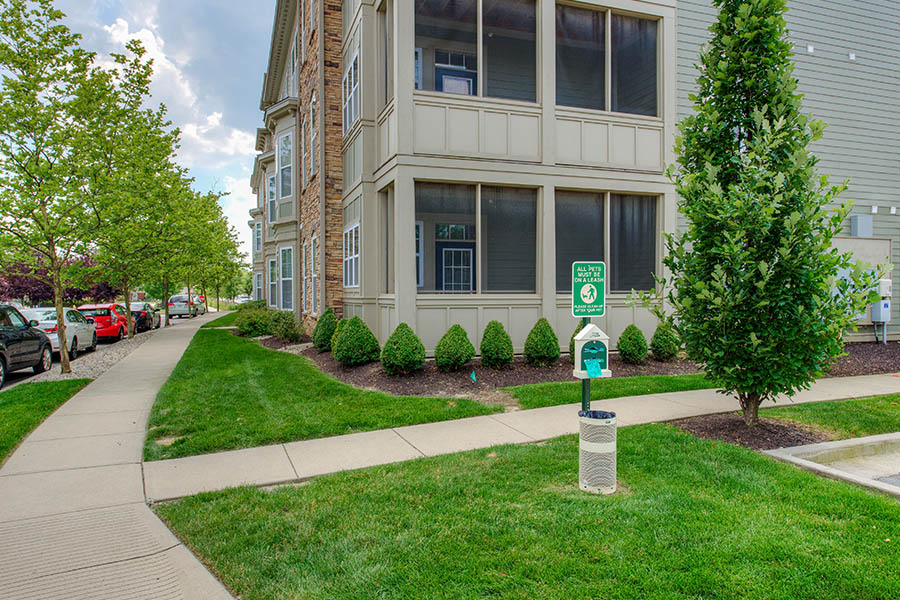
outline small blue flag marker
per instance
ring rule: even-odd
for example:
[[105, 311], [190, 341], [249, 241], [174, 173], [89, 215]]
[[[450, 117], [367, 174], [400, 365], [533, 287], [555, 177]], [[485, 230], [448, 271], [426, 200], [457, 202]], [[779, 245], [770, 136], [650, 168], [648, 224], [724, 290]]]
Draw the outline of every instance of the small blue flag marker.
[[475, 371], [473, 370], [469, 376], [473, 383], [477, 383], [477, 380]]

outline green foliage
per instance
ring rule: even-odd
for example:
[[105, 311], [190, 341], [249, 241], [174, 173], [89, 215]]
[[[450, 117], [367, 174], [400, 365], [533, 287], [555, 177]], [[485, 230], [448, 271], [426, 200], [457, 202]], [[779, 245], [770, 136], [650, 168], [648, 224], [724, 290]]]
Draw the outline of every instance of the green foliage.
[[360, 317], [356, 316], [346, 321], [346, 322], [332, 347], [334, 358], [346, 366], [353, 366], [365, 364], [379, 360], [381, 350], [378, 341], [372, 332]]
[[579, 320], [576, 324], [575, 328], [570, 338], [569, 345], [569, 359], [570, 363], [574, 364], [575, 356], [575, 338], [582, 328], [582, 322]]
[[425, 348], [421, 341], [410, 327], [405, 323], [401, 323], [395, 330], [386, 342], [381, 355], [381, 362], [385, 372], [391, 375], [406, 375], [422, 367], [425, 362]]
[[236, 305], [235, 310], [239, 311], [267, 309], [268, 308], [267, 304], [265, 300], [256, 300]]
[[333, 349], [344, 328], [348, 321], [348, 319], [340, 319], [336, 321], [334, 330], [330, 342], [330, 348]]
[[333, 308], [328, 308], [319, 318], [313, 330], [312, 339], [314, 346], [321, 352], [326, 352], [332, 350], [333, 346], [332, 338], [335, 336], [335, 330], [338, 322]]
[[672, 325], [666, 322], [660, 322], [655, 331], [650, 344], [650, 348], [655, 359], [664, 362], [674, 359], [677, 355], [681, 347], [681, 342], [676, 330]]
[[443, 371], [458, 371], [475, 356], [475, 349], [468, 337], [464, 328], [458, 324], [454, 324], [439, 341], [435, 350], [435, 361], [438, 368]]
[[238, 332], [241, 336], [250, 337], [256, 337], [272, 335], [273, 331], [273, 321], [272, 316], [274, 311], [270, 311], [266, 309], [245, 310], [237, 314], [234, 322]]
[[[679, 169], [670, 171], [687, 224], [684, 234], [668, 237], [665, 264], [672, 273], [666, 296], [689, 356], [741, 403], [747, 424], [756, 424], [759, 403], [806, 388], [842, 350], [840, 333], [854, 324], [854, 318], [872, 299], [871, 288], [877, 273], [866, 273], [867, 264], [852, 266], [850, 254], [837, 251], [831, 246], [851, 208], [847, 202], [835, 210], [829, 208], [847, 185], [831, 186], [816, 174], [817, 160], [808, 147], [822, 136], [823, 125], [803, 115], [791, 58], [791, 45], [785, 23], [786, 0], [735, 1], [715, 0], [720, 10], [710, 43], [701, 54], [699, 91], [694, 97], [694, 114], [682, 121], [677, 146]], [[834, 281], [841, 268], [851, 271], [848, 279]]]
[[287, 342], [291, 342], [295, 343], [300, 342], [304, 334], [304, 328], [297, 320], [295, 314], [291, 311], [275, 311], [271, 316], [273, 334], [277, 337]]
[[540, 318], [536, 324], [530, 332], [526, 340], [524, 348], [524, 354], [526, 361], [530, 364], [541, 366], [548, 366], [556, 362], [560, 355], [559, 342], [558, 338], [546, 318]]
[[480, 346], [481, 354], [481, 363], [485, 366], [496, 369], [504, 368], [510, 365], [513, 359], [513, 347], [511, 339], [500, 322], [493, 319], [486, 325]]
[[637, 364], [643, 361], [648, 356], [648, 347], [646, 339], [643, 333], [635, 324], [630, 324], [619, 337], [617, 348], [621, 359], [626, 363]]

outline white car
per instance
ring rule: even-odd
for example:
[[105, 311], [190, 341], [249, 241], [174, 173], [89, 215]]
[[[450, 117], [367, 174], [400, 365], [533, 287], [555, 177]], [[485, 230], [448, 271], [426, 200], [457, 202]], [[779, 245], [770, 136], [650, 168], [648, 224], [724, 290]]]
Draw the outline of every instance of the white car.
[[[69, 359], [75, 359], [80, 351], [85, 350], [94, 351], [97, 347], [97, 337], [94, 322], [86, 318], [77, 310], [70, 308], [65, 308], [66, 335], [69, 346]], [[60, 345], [57, 330], [57, 316], [55, 308], [43, 308], [39, 309], [27, 309], [20, 312], [30, 321], [38, 322], [37, 328], [45, 332], [50, 340], [53, 352], [60, 352]]]

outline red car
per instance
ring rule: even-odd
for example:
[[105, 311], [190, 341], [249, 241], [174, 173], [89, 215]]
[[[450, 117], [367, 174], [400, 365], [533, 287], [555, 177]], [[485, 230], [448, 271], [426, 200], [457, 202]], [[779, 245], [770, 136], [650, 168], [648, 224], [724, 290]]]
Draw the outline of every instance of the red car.
[[86, 318], [92, 319], [95, 325], [97, 337], [101, 339], [113, 339], [117, 341], [121, 340], [127, 333], [127, 310], [124, 305], [116, 304], [95, 304], [79, 306], [78, 309]]

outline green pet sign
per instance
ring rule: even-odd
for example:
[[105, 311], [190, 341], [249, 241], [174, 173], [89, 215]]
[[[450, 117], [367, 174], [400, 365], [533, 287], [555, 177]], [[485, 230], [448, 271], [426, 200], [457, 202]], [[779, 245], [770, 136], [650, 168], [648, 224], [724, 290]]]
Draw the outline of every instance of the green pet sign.
[[604, 317], [605, 310], [606, 264], [601, 261], [585, 261], [583, 262], [574, 262], [572, 266], [572, 315], [577, 318]]

